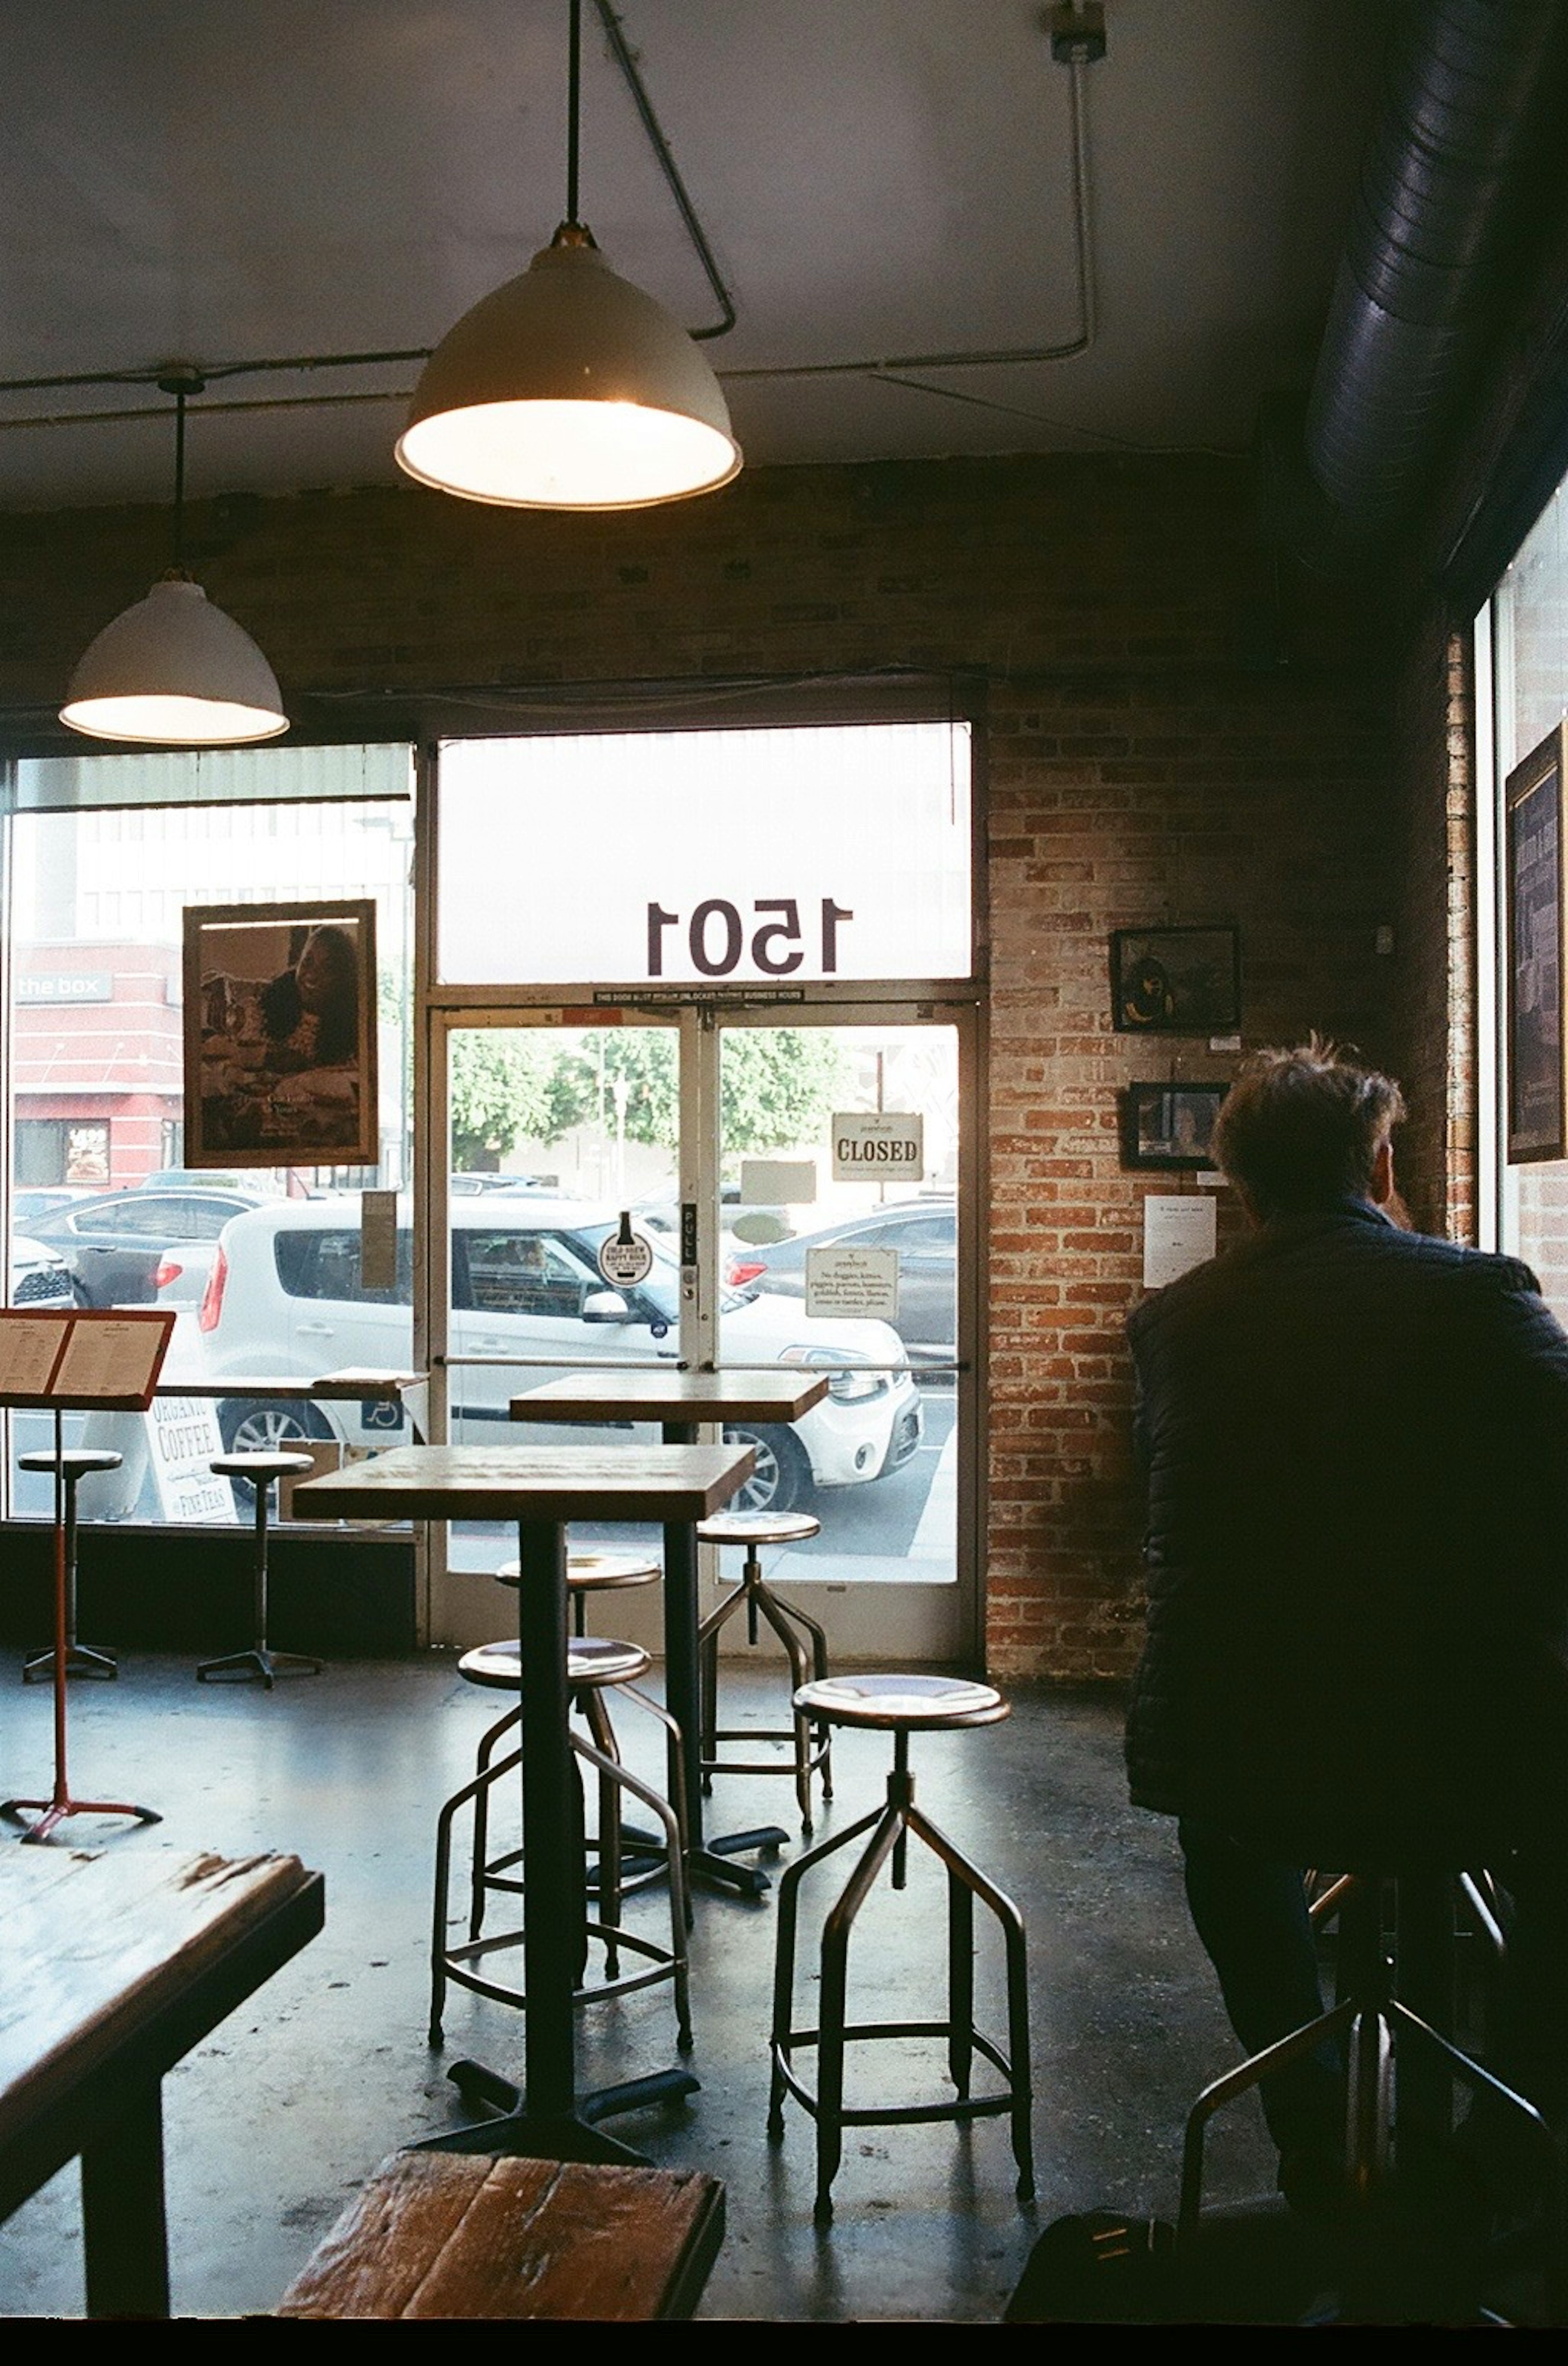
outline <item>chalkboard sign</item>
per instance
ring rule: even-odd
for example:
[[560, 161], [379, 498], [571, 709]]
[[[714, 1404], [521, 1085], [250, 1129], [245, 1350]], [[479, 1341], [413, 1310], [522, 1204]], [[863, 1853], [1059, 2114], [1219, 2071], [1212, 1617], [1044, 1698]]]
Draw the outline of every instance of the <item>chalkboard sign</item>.
[[1560, 724], [1507, 777], [1505, 802], [1505, 866], [1507, 949], [1506, 1010], [1506, 1156], [1509, 1164], [1562, 1158], [1568, 1151], [1565, 1131], [1563, 878], [1563, 793], [1568, 749], [1568, 724]]

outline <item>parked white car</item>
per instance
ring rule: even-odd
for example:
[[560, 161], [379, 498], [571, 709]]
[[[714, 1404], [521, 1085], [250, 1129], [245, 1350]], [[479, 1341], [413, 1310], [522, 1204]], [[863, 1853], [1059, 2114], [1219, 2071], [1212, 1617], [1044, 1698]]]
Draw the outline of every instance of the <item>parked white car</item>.
[[[618, 1219], [604, 1209], [537, 1196], [489, 1193], [453, 1202], [451, 1356], [499, 1359], [450, 1370], [451, 1434], [457, 1442], [560, 1442], [560, 1429], [510, 1423], [509, 1399], [549, 1375], [536, 1369], [540, 1358], [559, 1367], [676, 1355], [679, 1269], [657, 1241], [652, 1273], [637, 1288], [607, 1288], [595, 1263], [598, 1247]], [[407, 1369], [411, 1356], [412, 1249], [406, 1211], [400, 1229], [397, 1283], [368, 1291], [360, 1285], [360, 1231], [351, 1203], [288, 1201], [236, 1217], [223, 1230], [197, 1319], [205, 1369], [213, 1377], [255, 1373], [309, 1378], [341, 1369]], [[726, 1294], [724, 1351], [730, 1362], [832, 1367], [829, 1394], [795, 1425], [732, 1428], [727, 1435], [755, 1445], [758, 1466], [743, 1501], [748, 1508], [791, 1509], [813, 1491], [871, 1482], [902, 1466], [919, 1448], [922, 1402], [908, 1373], [864, 1369], [904, 1360], [898, 1335], [881, 1322], [806, 1320], [802, 1307], [782, 1299]], [[243, 1449], [330, 1436], [355, 1445], [386, 1445], [401, 1414], [397, 1407], [247, 1400], [241, 1394], [219, 1403], [227, 1444]]]

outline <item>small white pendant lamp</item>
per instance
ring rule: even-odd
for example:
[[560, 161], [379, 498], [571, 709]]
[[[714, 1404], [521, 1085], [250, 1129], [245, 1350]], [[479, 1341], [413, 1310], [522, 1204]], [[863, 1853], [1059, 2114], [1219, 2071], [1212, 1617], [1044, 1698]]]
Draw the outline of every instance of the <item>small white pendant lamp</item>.
[[199, 373], [188, 369], [160, 378], [159, 385], [176, 398], [174, 566], [144, 598], [117, 616], [91, 643], [73, 671], [60, 718], [69, 727], [91, 737], [134, 744], [196, 747], [243, 744], [274, 738], [289, 728], [276, 676], [255, 642], [190, 579], [183, 565], [185, 405], [188, 394], [203, 390]]
[[742, 459], [718, 380], [695, 342], [652, 299], [610, 269], [577, 213], [581, 0], [570, 0], [567, 219], [525, 271], [478, 303], [456, 323], [424, 366], [395, 456], [407, 474], [439, 490], [491, 504], [574, 511], [618, 510], [648, 506], [716, 489], [738, 475]]

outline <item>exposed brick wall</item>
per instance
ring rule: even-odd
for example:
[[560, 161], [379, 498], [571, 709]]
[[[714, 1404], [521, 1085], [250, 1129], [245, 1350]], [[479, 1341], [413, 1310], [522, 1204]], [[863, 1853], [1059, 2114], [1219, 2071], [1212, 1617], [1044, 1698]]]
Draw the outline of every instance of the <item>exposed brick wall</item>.
[[[1120, 1166], [1115, 1093], [1134, 1076], [1226, 1076], [1235, 1060], [1183, 1041], [1140, 1042], [1111, 1031], [1107, 965], [1109, 930], [1151, 920], [1238, 923], [1243, 936], [1246, 1043], [1298, 1038], [1314, 1025], [1392, 1058], [1392, 965], [1374, 955], [1374, 929], [1389, 916], [1394, 838], [1392, 703], [1367, 625], [1346, 590], [1297, 589], [1297, 613], [1278, 617], [1271, 576], [1252, 539], [1246, 469], [1216, 460], [1048, 458], [750, 471], [718, 497], [637, 516], [567, 520], [478, 509], [417, 491], [371, 490], [197, 511], [194, 562], [210, 594], [256, 634], [290, 694], [482, 685], [706, 682], [918, 668], [986, 677], [993, 948], [990, 1050], [989, 1650], [996, 1669], [1077, 1677], [1125, 1671], [1139, 1630], [1138, 1501], [1130, 1466], [1122, 1318], [1141, 1285], [1141, 1202], [1153, 1179]], [[164, 521], [152, 512], [12, 518], [0, 551], [0, 709], [51, 706], [80, 647], [159, 570]]]
[[1472, 672], [1468, 641], [1433, 610], [1413, 633], [1397, 692], [1401, 786], [1393, 953], [1389, 963], [1394, 1000], [1394, 1069], [1404, 1087], [1409, 1116], [1398, 1137], [1397, 1167], [1399, 1185], [1418, 1227], [1468, 1243], [1476, 1239], [1473, 724]]

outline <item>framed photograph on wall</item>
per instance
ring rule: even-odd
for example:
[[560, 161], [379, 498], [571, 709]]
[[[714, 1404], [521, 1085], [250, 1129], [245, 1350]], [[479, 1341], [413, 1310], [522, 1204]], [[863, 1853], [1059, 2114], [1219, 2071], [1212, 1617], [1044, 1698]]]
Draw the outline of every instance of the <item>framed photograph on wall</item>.
[[1240, 1025], [1239, 931], [1228, 927], [1121, 929], [1111, 937], [1111, 976], [1114, 1028], [1119, 1031], [1206, 1036], [1234, 1033]]
[[197, 1168], [378, 1163], [375, 906], [372, 900], [322, 900], [310, 903], [187, 907], [184, 917], [184, 1054], [186, 1166]]
[[1504, 805], [1504, 858], [1506, 944], [1506, 1161], [1511, 1164], [1562, 1158], [1568, 1151], [1568, 1084], [1564, 1067], [1563, 799], [1568, 760], [1567, 722], [1560, 724], [1507, 776]]
[[1198, 1169], [1213, 1166], [1212, 1143], [1215, 1121], [1229, 1087], [1221, 1083], [1166, 1082], [1132, 1083], [1123, 1092], [1122, 1103], [1122, 1164], [1129, 1168]]

